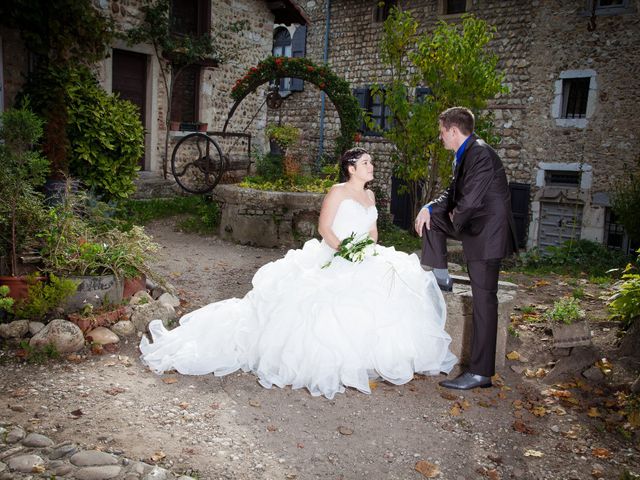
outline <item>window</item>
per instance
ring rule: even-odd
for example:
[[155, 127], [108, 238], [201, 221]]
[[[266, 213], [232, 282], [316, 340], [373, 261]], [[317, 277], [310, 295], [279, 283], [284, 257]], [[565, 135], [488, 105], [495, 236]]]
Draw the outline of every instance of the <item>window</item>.
[[361, 129], [364, 135], [375, 136], [380, 136], [381, 132], [390, 128], [392, 121], [391, 113], [389, 107], [384, 104], [383, 95], [373, 95], [369, 86], [365, 88], [359, 88], [354, 90], [354, 96], [358, 99], [360, 106], [364, 111], [369, 113], [370, 117], [375, 123], [380, 131], [369, 129], [365, 122], [361, 125]]
[[389, 17], [391, 8], [396, 6], [397, 0], [382, 0], [377, 3], [374, 13], [374, 22], [379, 23], [383, 22]]
[[[280, 26], [275, 29], [274, 33], [272, 51], [273, 56], [281, 56], [297, 58], [304, 57], [306, 53], [306, 25], [298, 25], [295, 29], [292, 37], [288, 28]], [[303, 91], [303, 80], [295, 78], [285, 78], [280, 80], [279, 88], [280, 92]]]
[[545, 185], [550, 186], [575, 187], [579, 187], [580, 183], [580, 171], [550, 170], [545, 170]]
[[467, 12], [467, 0], [444, 0], [444, 9], [443, 13], [448, 15], [455, 14], [461, 14]]
[[171, 120], [181, 122], [197, 122], [199, 119], [199, 111], [198, 104], [200, 81], [200, 75], [201, 69], [200, 65], [190, 65], [182, 70], [176, 79], [174, 84], [171, 105]]
[[640, 242], [634, 240], [629, 237], [624, 228], [619, 222], [615, 214], [611, 208], [607, 208], [605, 215], [604, 241], [607, 247], [612, 249], [619, 250], [626, 254], [634, 254], [640, 246]]
[[629, 4], [629, 0], [589, 0], [588, 10], [589, 14], [594, 13], [597, 15], [613, 15], [621, 13], [626, 13], [630, 11]]
[[176, 35], [185, 35], [200, 36], [210, 33], [211, 23], [211, 18], [210, 3], [206, 0], [172, 0], [170, 13], [171, 15], [171, 32]]
[[586, 116], [588, 98], [589, 92], [590, 78], [571, 78], [563, 80], [563, 99], [562, 118], [585, 118]]
[[424, 103], [425, 99], [428, 97], [433, 96], [433, 92], [431, 88], [429, 87], [416, 87], [415, 94], [415, 99], [416, 103]]
[[555, 91], [554, 100], [551, 109], [552, 115], [555, 119], [557, 126], [566, 127], [586, 128], [589, 120], [595, 111], [597, 96], [598, 86], [596, 74], [594, 70], [589, 69], [585, 70], [572, 70], [562, 71], [555, 83]]

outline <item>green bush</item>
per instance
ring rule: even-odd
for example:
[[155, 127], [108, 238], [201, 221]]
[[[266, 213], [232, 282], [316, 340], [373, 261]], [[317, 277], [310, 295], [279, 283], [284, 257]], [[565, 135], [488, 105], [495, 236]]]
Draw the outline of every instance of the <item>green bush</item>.
[[282, 178], [284, 174], [283, 161], [282, 155], [268, 153], [264, 155], [254, 153], [254, 157], [256, 165], [256, 175], [263, 178], [268, 181], [273, 181], [279, 178]]
[[139, 169], [139, 161], [144, 154], [144, 132], [137, 107], [131, 103], [109, 94], [102, 89], [88, 70], [79, 69], [71, 75], [67, 90], [69, 116], [67, 130], [72, 149], [71, 172], [104, 199], [125, 198], [135, 190], [134, 180]]
[[630, 263], [626, 267], [622, 276], [623, 283], [617, 289], [617, 291], [609, 301], [609, 307], [614, 318], [619, 318], [623, 323], [623, 328], [628, 328], [640, 315], [640, 275], [639, 271], [640, 259], [640, 248], [637, 253], [639, 254], [636, 264]]
[[22, 319], [42, 320], [46, 314], [62, 304], [65, 300], [76, 292], [77, 288], [77, 283], [72, 280], [63, 278], [58, 278], [52, 273], [49, 278], [48, 282], [40, 281], [32, 281], [28, 288], [28, 295], [26, 299], [16, 302], [14, 309], [15, 317]]
[[636, 171], [631, 171], [625, 166], [624, 172], [615, 186], [612, 198], [612, 207], [614, 212], [627, 233], [633, 239], [640, 240], [640, 215], [638, 215], [640, 208], [640, 158], [639, 156]]
[[12, 297], [8, 297], [9, 291], [9, 287], [0, 284], [0, 311], [11, 311], [14, 301]]
[[547, 273], [552, 272], [563, 274], [574, 274], [587, 273], [593, 276], [601, 276], [612, 269], [623, 267], [630, 260], [627, 256], [618, 251], [610, 249], [599, 243], [587, 240], [570, 240], [559, 246], [548, 247], [543, 254], [537, 247], [526, 252], [519, 257], [519, 266], [529, 273]]
[[581, 310], [579, 300], [575, 298], [562, 298], [559, 300], [555, 301], [552, 309], [546, 312], [545, 317], [550, 321], [559, 323], [570, 324], [584, 317], [585, 312]]

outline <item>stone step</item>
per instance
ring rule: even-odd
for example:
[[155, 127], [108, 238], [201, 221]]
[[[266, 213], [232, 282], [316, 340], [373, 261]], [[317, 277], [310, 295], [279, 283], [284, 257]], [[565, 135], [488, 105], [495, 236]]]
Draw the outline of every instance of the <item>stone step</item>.
[[151, 171], [140, 171], [134, 182], [136, 186], [136, 190], [130, 198], [137, 199], [168, 198], [186, 194], [175, 181], [173, 177], [168, 173], [166, 180], [163, 176], [161, 172]]

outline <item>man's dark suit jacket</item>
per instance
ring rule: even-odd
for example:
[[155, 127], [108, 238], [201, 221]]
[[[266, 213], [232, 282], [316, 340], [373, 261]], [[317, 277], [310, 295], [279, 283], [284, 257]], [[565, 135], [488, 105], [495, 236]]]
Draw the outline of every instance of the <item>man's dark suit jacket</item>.
[[481, 139], [473, 135], [466, 147], [463, 156], [456, 166], [451, 184], [443, 194], [430, 203], [433, 214], [447, 214], [453, 212], [453, 227], [458, 237], [462, 242], [465, 256], [468, 261], [472, 261], [505, 258], [517, 249], [517, 238], [511, 210], [510, 193], [503, 165], [497, 153]]

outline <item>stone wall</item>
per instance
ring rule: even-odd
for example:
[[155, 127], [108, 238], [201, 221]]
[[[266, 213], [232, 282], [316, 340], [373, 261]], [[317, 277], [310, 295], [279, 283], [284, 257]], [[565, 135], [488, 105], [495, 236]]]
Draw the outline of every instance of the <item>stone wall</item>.
[[[609, 205], [608, 196], [624, 165], [634, 167], [640, 155], [640, 140], [633, 116], [640, 106], [640, 94], [635, 87], [640, 69], [637, 47], [640, 42], [640, 0], [630, 0], [626, 11], [616, 15], [597, 15], [595, 31], [588, 31], [588, 0], [553, 1], [525, 0], [469, 0], [469, 11], [496, 27], [496, 36], [490, 46], [497, 54], [510, 92], [493, 100], [489, 108], [495, 115], [497, 132], [502, 141], [495, 147], [503, 159], [509, 180], [530, 185], [532, 202], [530, 212], [529, 245], [537, 244], [541, 196], [545, 197], [543, 173], [557, 163], [589, 166], [588, 186], [577, 193], [584, 205], [580, 236], [602, 241], [604, 237], [604, 209]], [[382, 34], [382, 24], [372, 21], [376, 3], [364, 0], [331, 0], [329, 63], [336, 73], [347, 79], [354, 88], [384, 82], [389, 73], [381, 66], [377, 48]], [[270, 118], [301, 127], [303, 132], [301, 151], [306, 159], [318, 158], [320, 95], [315, 87], [305, 85], [305, 92], [293, 94], [278, 113], [270, 112]], [[568, 126], [554, 118], [554, 104], [559, 100], [558, 83], [567, 71], [595, 71], [587, 119], [578, 126]], [[299, 0], [312, 22], [308, 30], [307, 57], [322, 63], [325, 29], [325, 0]], [[402, 8], [410, 10], [419, 21], [423, 31], [432, 30], [437, 21], [458, 22], [458, 15], [440, 15], [439, 0], [406, 0], [400, 2]], [[376, 182], [389, 193], [391, 169], [388, 160], [389, 145], [378, 137], [363, 137], [362, 146], [371, 150], [376, 161]], [[329, 108], [326, 119], [324, 152], [332, 152], [332, 142], [338, 131], [338, 117]]]

